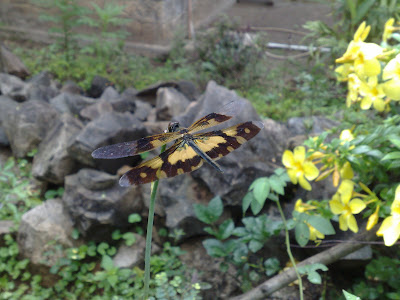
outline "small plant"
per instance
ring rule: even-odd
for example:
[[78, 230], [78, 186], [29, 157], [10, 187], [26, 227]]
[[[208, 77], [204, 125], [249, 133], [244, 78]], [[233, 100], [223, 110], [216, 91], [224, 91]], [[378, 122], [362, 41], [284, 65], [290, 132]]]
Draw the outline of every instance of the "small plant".
[[197, 218], [210, 226], [203, 229], [216, 238], [207, 239], [203, 241], [203, 245], [210, 256], [218, 258], [223, 258], [224, 262], [220, 264], [221, 271], [226, 272], [230, 264], [236, 267], [242, 289], [247, 290], [251, 288], [253, 282], [257, 282], [262, 274], [271, 275], [279, 270], [279, 262], [274, 258], [269, 258], [263, 262], [252, 263], [251, 253], [255, 253], [260, 250], [271, 237], [278, 234], [282, 228], [282, 223], [270, 220], [265, 214], [258, 217], [247, 217], [242, 219], [243, 227], [235, 227], [233, 220], [227, 219], [218, 226], [216, 224], [223, 211], [223, 206], [222, 201], [218, 196], [209, 202], [208, 206], [204, 206], [198, 204], [194, 206], [195, 213]]
[[32, 178], [30, 172], [30, 166], [27, 160], [21, 159], [15, 160], [14, 158], [10, 158], [2, 165], [0, 165], [0, 220], [13, 220], [18, 223], [24, 213], [33, 207], [41, 203], [39, 197], [40, 191], [33, 188], [30, 181]]

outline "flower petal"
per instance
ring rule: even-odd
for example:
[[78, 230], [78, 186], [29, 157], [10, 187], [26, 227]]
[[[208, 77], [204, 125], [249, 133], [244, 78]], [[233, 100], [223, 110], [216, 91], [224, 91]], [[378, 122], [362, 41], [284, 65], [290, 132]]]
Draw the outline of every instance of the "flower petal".
[[306, 190], [311, 191], [312, 189], [312, 188], [309, 182], [305, 179], [303, 175], [300, 175], [298, 178], [300, 186]]
[[[385, 246], [392, 246], [398, 239], [400, 235], [400, 220], [398, 217], [397, 219], [393, 218], [388, 222], [384, 231], [381, 231], [381, 228], [384, 226], [384, 222], [382, 225], [378, 232], [384, 233], [383, 234]], [[389, 216], [387, 219], [390, 218]]]
[[303, 162], [305, 159], [305, 147], [301, 146], [297, 146], [299, 147], [295, 147], [294, 152], [294, 160], [297, 162]]
[[344, 206], [340, 201], [334, 200], [330, 200], [332, 201], [329, 201], [330, 208], [333, 214], [341, 214], [344, 210]]
[[339, 226], [342, 231], [347, 231], [348, 229], [348, 227], [347, 218], [345, 214], [342, 214], [339, 218]]
[[358, 231], [358, 227], [357, 222], [354, 216], [355, 215], [349, 214], [347, 216], [347, 223], [349, 227], [349, 229], [355, 233], [359, 232]]
[[297, 174], [297, 170], [292, 169], [289, 169], [288, 171], [287, 169], [287, 173], [290, 179], [293, 184], [297, 184], [298, 183]]
[[285, 150], [282, 157], [282, 162], [285, 167], [289, 168], [294, 166], [294, 160], [293, 153], [289, 150]]
[[304, 174], [305, 176], [308, 180], [312, 180], [318, 177], [319, 173], [319, 171], [318, 169], [313, 163], [309, 161], [305, 161], [303, 165]]
[[349, 202], [349, 206], [351, 210], [352, 214], [357, 214], [361, 212], [361, 211], [365, 209], [366, 205], [361, 199], [355, 198]]
[[343, 203], [343, 204], [347, 204], [351, 198], [353, 191], [354, 186], [354, 182], [350, 181], [352, 180], [345, 180], [344, 179], [338, 189], [339, 194], [341, 195], [341, 199]]

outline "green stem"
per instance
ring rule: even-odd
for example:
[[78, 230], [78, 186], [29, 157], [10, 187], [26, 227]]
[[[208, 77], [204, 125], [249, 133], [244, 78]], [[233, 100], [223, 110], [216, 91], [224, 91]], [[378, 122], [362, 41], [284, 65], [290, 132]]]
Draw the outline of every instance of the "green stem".
[[[151, 251], [152, 233], [154, 216], [155, 204], [155, 199], [157, 191], [159, 181], [157, 180], [152, 183], [151, 191], [151, 195], [149, 209], [147, 229], [146, 237], [145, 260], [145, 266], [144, 289], [144, 300], [148, 299], [149, 292], [150, 274], [150, 261]], [[161, 152], [165, 152], [166, 145], [161, 147]]]
[[303, 300], [303, 291], [302, 280], [297, 268], [296, 265], [294, 258], [291, 251], [289, 237], [289, 233], [287, 227], [287, 223], [282, 209], [278, 198], [277, 203], [278, 209], [279, 211], [284, 224], [285, 232], [285, 241], [288, 255], [292, 264], [298, 279], [299, 285], [299, 289], [300, 299]]

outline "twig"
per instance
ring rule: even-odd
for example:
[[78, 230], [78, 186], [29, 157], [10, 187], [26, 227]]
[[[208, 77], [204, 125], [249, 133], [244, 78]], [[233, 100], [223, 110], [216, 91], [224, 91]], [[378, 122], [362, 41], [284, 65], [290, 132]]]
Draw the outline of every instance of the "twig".
[[[354, 252], [366, 246], [362, 243], [353, 243], [358, 240], [361, 242], [374, 240], [377, 238], [376, 231], [379, 226], [376, 224], [375, 229], [358, 235], [347, 243], [340, 244], [313, 256], [301, 262], [298, 266], [302, 266], [317, 263], [321, 263], [325, 265], [328, 265], [353, 252]], [[265, 297], [286, 286], [295, 280], [296, 280], [296, 275], [294, 269], [292, 268], [270, 279], [253, 289], [239, 296], [232, 298], [232, 300], [244, 300], [265, 299]]]

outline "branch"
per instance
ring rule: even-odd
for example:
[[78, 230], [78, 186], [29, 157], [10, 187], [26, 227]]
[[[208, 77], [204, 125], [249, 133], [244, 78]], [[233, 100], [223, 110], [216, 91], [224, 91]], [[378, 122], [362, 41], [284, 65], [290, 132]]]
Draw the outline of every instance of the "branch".
[[[356, 251], [366, 246], [365, 244], [359, 242], [371, 241], [377, 239], [376, 232], [379, 227], [377, 224], [374, 230], [365, 232], [348, 241], [335, 246], [327, 250], [310, 257], [297, 265], [302, 266], [317, 263], [328, 265], [351, 253]], [[244, 294], [232, 298], [232, 300], [244, 300], [265, 299], [265, 297], [282, 288], [296, 280], [296, 275], [294, 269], [290, 267], [290, 269], [268, 280]]]

